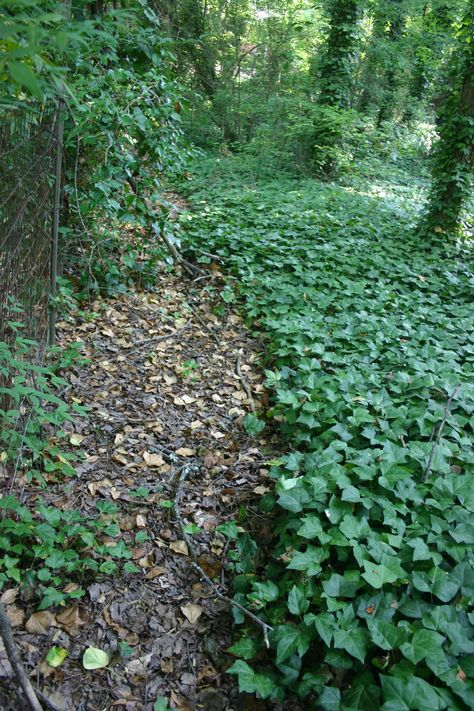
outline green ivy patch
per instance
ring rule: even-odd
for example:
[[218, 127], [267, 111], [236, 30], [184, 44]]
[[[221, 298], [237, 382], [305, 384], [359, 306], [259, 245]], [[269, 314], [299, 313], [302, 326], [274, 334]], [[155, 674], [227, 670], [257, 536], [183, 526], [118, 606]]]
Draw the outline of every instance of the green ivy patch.
[[236, 569], [236, 597], [271, 624], [270, 653], [264, 658], [262, 642], [247, 631], [231, 651], [240, 658], [229, 671], [238, 677], [241, 689], [268, 698], [281, 699], [288, 693], [297, 694], [309, 708], [354, 710], [468, 709], [474, 707], [474, 578], [472, 545], [474, 541], [474, 332], [472, 255], [467, 248], [444, 244], [425, 244], [413, 233], [422, 188], [359, 181], [358, 189], [291, 179], [249, 181], [237, 162], [204, 163], [188, 189], [193, 190], [194, 212], [181, 216], [187, 244], [202, 245], [224, 258], [239, 277], [246, 313], [266, 338], [268, 354], [267, 386], [273, 389], [275, 404], [265, 416], [279, 421], [290, 450], [270, 469], [275, 491], [261, 500], [264, 511], [277, 506], [273, 552], [262, 577], [255, 576], [249, 543]]

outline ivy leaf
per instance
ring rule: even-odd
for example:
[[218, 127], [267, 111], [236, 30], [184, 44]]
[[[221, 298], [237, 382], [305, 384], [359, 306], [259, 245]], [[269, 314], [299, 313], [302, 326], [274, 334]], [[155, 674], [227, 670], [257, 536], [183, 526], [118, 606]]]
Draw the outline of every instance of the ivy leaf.
[[362, 576], [374, 589], [379, 589], [386, 583], [393, 583], [398, 579], [398, 575], [384, 565], [378, 565], [370, 561], [364, 560], [363, 564], [365, 571]]
[[265, 427], [265, 422], [261, 421], [256, 415], [249, 413], [244, 417], [243, 421], [243, 425], [245, 430], [249, 435], [256, 436], [262, 432]]
[[362, 662], [364, 662], [368, 646], [369, 639], [369, 635], [367, 631], [360, 627], [359, 627], [348, 630], [336, 629], [334, 632], [334, 646], [337, 648], [346, 650], [350, 655]]
[[325, 686], [322, 691], [318, 698], [318, 706], [325, 711], [339, 711], [340, 708], [341, 694], [340, 690], [338, 688], [334, 687]]
[[441, 649], [445, 639], [442, 635], [432, 630], [424, 629], [418, 629], [414, 634], [412, 640], [404, 644], [400, 647], [402, 654], [414, 664], [418, 664], [423, 658], [436, 656]]
[[288, 598], [288, 608], [291, 613], [295, 615], [299, 615], [303, 614], [307, 610], [309, 606], [309, 602], [306, 597], [302, 591], [298, 586], [294, 585], [290, 591]]
[[399, 648], [401, 644], [407, 639], [407, 633], [406, 629], [397, 626], [393, 624], [380, 619], [369, 619], [367, 621], [367, 626], [372, 640], [379, 648], [386, 650], [391, 650]]
[[275, 689], [274, 682], [269, 678], [261, 674], [256, 673], [244, 660], [237, 660], [227, 671], [227, 673], [238, 676], [239, 692], [257, 693], [263, 699], [270, 697], [273, 693]]
[[300, 656], [304, 654], [308, 648], [310, 639], [308, 635], [303, 630], [296, 626], [286, 624], [278, 626], [275, 631], [275, 636], [277, 640], [277, 664], [280, 664], [291, 656], [297, 651]]
[[442, 711], [445, 707], [444, 702], [429, 683], [418, 677], [414, 676], [410, 678], [400, 678], [382, 675], [380, 676], [383, 694], [385, 701], [381, 708], [381, 711], [417, 711], [420, 709], [430, 709], [430, 711]]
[[246, 660], [253, 658], [257, 652], [257, 644], [255, 640], [251, 638], [246, 637], [241, 639], [235, 644], [228, 648], [228, 652], [236, 656], [241, 657]]

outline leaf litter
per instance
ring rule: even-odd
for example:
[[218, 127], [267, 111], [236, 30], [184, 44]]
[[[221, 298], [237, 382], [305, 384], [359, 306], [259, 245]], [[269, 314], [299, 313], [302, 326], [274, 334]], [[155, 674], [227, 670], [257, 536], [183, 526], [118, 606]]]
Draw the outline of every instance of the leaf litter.
[[[17, 645], [37, 686], [57, 709], [152, 711], [155, 700], [163, 696], [171, 708], [223, 710], [265, 707], [237, 692], [234, 679], [224, 673], [233, 661], [224, 651], [233, 643], [230, 610], [190, 565], [190, 551], [171, 509], [180, 465], [192, 463], [197, 473], [185, 480], [179, 510], [187, 531], [192, 532], [198, 565], [225, 593], [230, 582], [226, 573], [227, 541], [216, 531], [219, 525], [234, 518], [243, 506], [251, 516], [258, 497], [268, 490], [268, 443], [262, 435], [249, 437], [241, 423], [265, 395], [259, 365], [259, 346], [236, 313], [218, 302], [220, 275], [216, 266], [208, 284], [194, 284], [178, 274], [163, 273], [154, 291], [132, 291], [113, 298], [97, 298], [93, 305], [94, 319], [59, 322], [60, 346], [81, 341], [81, 353], [89, 362], [71, 367], [64, 375], [68, 383], [64, 398], [88, 407], [88, 417], [76, 419], [68, 435], [69, 446], [79, 459], [74, 480], [63, 483], [51, 480], [42, 495], [48, 504], [63, 509], [80, 508], [86, 517], [95, 513], [98, 499], [118, 505], [119, 536], [132, 552], [130, 560], [137, 572], [98, 576], [88, 584], [85, 580], [86, 595], [64, 609], [36, 611], [33, 604], [19, 605], [16, 588], [4, 591], [2, 598], [14, 628]], [[1, 707], [7, 711], [15, 707], [14, 678], [4, 651], [0, 648]], [[245, 372], [245, 386], [238, 371]], [[91, 653], [101, 658], [90, 662]]]

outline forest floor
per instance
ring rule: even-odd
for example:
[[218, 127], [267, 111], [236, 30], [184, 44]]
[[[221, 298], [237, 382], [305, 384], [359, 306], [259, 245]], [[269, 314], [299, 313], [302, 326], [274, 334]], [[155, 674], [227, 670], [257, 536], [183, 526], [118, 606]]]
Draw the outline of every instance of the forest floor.
[[[84, 456], [77, 467], [77, 477], [65, 490], [64, 483], [51, 481], [41, 495], [32, 486], [27, 495], [60, 509], [79, 508], [85, 517], [95, 517], [97, 501], [104, 500], [115, 504], [119, 537], [132, 553], [132, 560], [140, 572], [95, 578], [86, 588], [86, 597], [56, 613], [20, 603], [13, 588], [2, 593], [21, 655], [41, 691], [60, 711], [112, 709], [131, 711], [151, 711], [158, 698], [183, 711], [266, 708], [236, 691], [236, 680], [225, 673], [233, 659], [225, 651], [232, 641], [232, 623], [228, 604], [217, 597], [214, 591], [227, 592], [228, 541], [217, 530], [218, 525], [243, 516], [263, 544], [269, 531], [254, 511], [254, 503], [268, 488], [266, 461], [270, 445], [264, 438], [250, 438], [242, 428], [242, 418], [251, 408], [250, 391], [257, 404], [264, 391], [259, 366], [259, 347], [237, 314], [227, 307], [217, 316], [209, 279], [193, 285], [184, 275], [163, 273], [153, 292], [132, 291], [119, 297], [98, 299], [92, 305], [94, 318], [59, 322], [59, 345], [66, 347], [79, 339], [87, 362], [71, 367], [64, 376], [68, 382], [64, 398], [88, 407], [88, 417], [76, 418], [68, 435], [71, 451], [80, 449]], [[0, 656], [1, 677], [0, 706], [5, 711], [18, 709], [9, 663], [3, 652]], [[86, 672], [81, 665], [82, 654], [90, 646], [106, 651], [113, 659], [106, 669]], [[53, 644], [67, 650], [67, 660], [56, 670], [43, 660]], [[195, 561], [214, 582], [212, 589], [191, 564]], [[187, 534], [182, 529], [176, 513], [176, 502]], [[214, 271], [210, 282], [219, 283], [220, 275]]]

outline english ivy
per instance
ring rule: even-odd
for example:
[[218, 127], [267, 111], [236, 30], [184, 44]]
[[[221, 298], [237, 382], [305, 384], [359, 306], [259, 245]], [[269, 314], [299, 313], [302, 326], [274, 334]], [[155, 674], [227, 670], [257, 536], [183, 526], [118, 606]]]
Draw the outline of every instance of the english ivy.
[[352, 710], [359, 709], [466, 709], [474, 707], [474, 573], [472, 561], [474, 494], [474, 316], [472, 310], [473, 271], [467, 247], [426, 246], [412, 235], [419, 197], [400, 185], [360, 183], [357, 189], [291, 179], [246, 180], [247, 170], [235, 159], [212, 164], [213, 186], [209, 182], [210, 164], [204, 162], [190, 186], [195, 209], [181, 218], [188, 247], [205, 244], [229, 263], [241, 281], [240, 295], [249, 318], [258, 326], [267, 345], [267, 386], [273, 390], [273, 404], [266, 417], [279, 423], [290, 450], [270, 468], [275, 490], [262, 498], [262, 511], [277, 507], [274, 546], [262, 578], [255, 573], [248, 543], [236, 569], [236, 598], [256, 611], [272, 626], [270, 655], [262, 656], [263, 644], [247, 630], [231, 651], [240, 658], [229, 671], [238, 677], [242, 690], [281, 700], [287, 692], [302, 697], [307, 708]]

